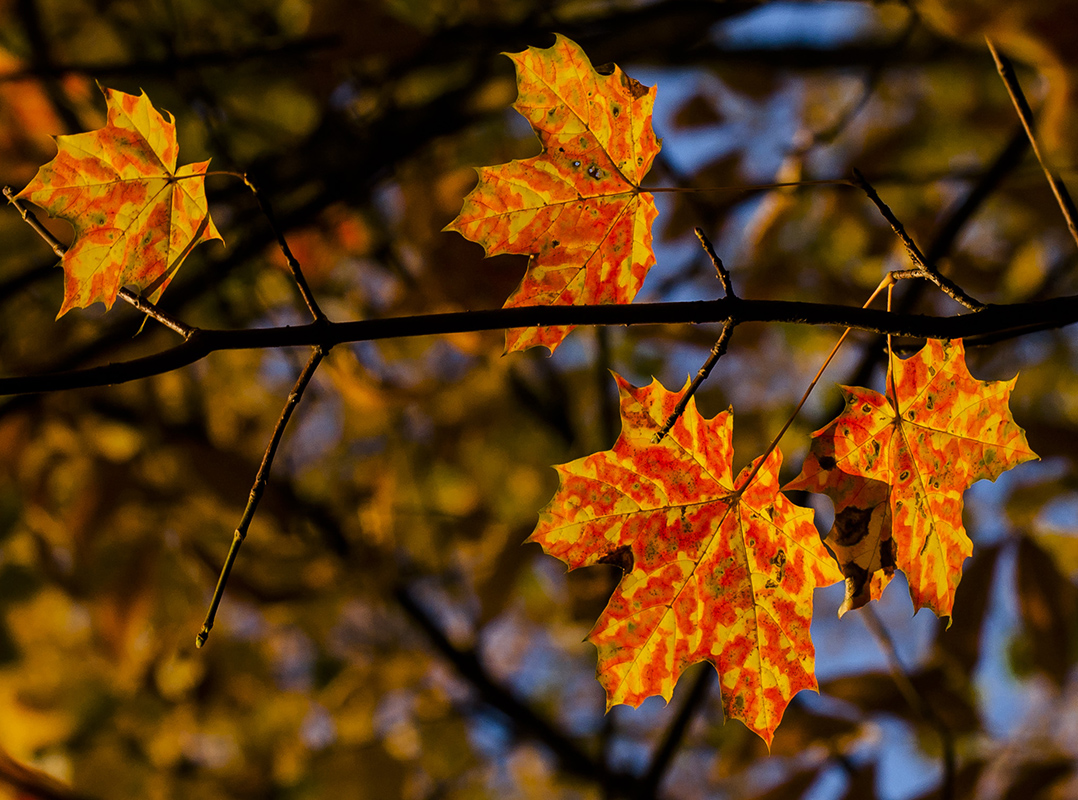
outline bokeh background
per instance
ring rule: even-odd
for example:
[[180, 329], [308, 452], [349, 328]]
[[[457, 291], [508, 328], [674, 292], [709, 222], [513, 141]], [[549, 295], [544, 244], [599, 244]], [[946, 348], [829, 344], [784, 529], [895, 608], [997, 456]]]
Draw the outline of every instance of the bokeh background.
[[[290, 427], [207, 648], [193, 642], [270, 432], [306, 352], [223, 351], [178, 372], [117, 386], [0, 401], [0, 798], [20, 798], [813, 798], [1066, 798], [1078, 795], [1078, 619], [1075, 577], [1078, 572], [1078, 341], [1069, 329], [967, 344], [973, 375], [988, 381], [1020, 376], [1011, 406], [1041, 459], [966, 493], [966, 523], [976, 548], [960, 586], [952, 626], [913, 610], [899, 578], [875, 609], [886, 635], [872, 635], [860, 611], [836, 619], [842, 586], [817, 591], [814, 629], [821, 694], [795, 698], [770, 751], [738, 722], [724, 723], [710, 666], [689, 671], [672, 699], [606, 712], [587, 635], [618, 576], [613, 566], [571, 572], [524, 541], [557, 483], [551, 466], [612, 445], [619, 426], [611, 371], [676, 387], [705, 360], [717, 326], [578, 329], [558, 351], [503, 355], [500, 332], [337, 346], [319, 371]], [[212, 168], [250, 171], [265, 190], [322, 306], [334, 321], [499, 307], [524, 273], [520, 257], [482, 258], [481, 247], [442, 231], [475, 181], [474, 167], [535, 155], [539, 145], [518, 114], [509, 52], [551, 44], [556, 31], [580, 43], [596, 65], [612, 61], [658, 92], [655, 127], [664, 144], [650, 184], [702, 191], [658, 196], [657, 260], [637, 302], [714, 298], [721, 290], [691, 228], [710, 234], [741, 296], [861, 305], [887, 270], [906, 266], [902, 249], [866, 197], [846, 185], [753, 191], [754, 183], [845, 178], [855, 166], [867, 175], [925, 251], [975, 298], [1001, 304], [1078, 293], [1077, 254], [982, 40], [987, 32], [1019, 62], [1019, 76], [1041, 118], [1043, 142], [1068, 180], [1076, 178], [1070, 118], [1076, 17], [1067, 2], [968, 2], [965, 17], [944, 3], [451, 0], [0, 0], [0, 183], [20, 189], [55, 152], [49, 136], [100, 127], [105, 106], [95, 83], [148, 96], [177, 117], [182, 163], [212, 158]], [[0, 372], [9, 377], [129, 359], [175, 344], [175, 336], [122, 306], [75, 311], [54, 322], [63, 287], [53, 255], [10, 207], [0, 213]], [[264, 218], [240, 181], [210, 178], [211, 211], [227, 242], [197, 249], [160, 303], [193, 326], [239, 328], [304, 323], [304, 311]], [[742, 325], [697, 401], [707, 416], [733, 405], [737, 470], [762, 450], [787, 417], [839, 332], [784, 324]], [[873, 336], [854, 334], [784, 440], [785, 478], [797, 473], [808, 435], [840, 406], [836, 382], [882, 387], [883, 344]], [[902, 309], [951, 315], [962, 310], [928, 287], [902, 286], [895, 299]], [[826, 533], [830, 502], [802, 495]], [[956, 776], [943, 782], [948, 749]]]

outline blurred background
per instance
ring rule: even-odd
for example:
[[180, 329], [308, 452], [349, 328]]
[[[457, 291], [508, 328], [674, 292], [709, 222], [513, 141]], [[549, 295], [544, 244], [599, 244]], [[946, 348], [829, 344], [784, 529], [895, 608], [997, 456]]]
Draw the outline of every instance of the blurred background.
[[[306, 351], [224, 351], [174, 373], [113, 387], [0, 400], [0, 798], [813, 798], [1065, 798], [1078, 796], [1078, 596], [1078, 381], [1075, 331], [1043, 331], [1004, 340], [966, 341], [972, 374], [985, 381], [1020, 376], [1011, 407], [1041, 458], [966, 493], [966, 525], [974, 542], [949, 628], [925, 610], [914, 617], [904, 582], [896, 579], [875, 609], [886, 636], [871, 634], [861, 611], [836, 619], [843, 586], [817, 591], [814, 630], [821, 694], [794, 698], [770, 751], [738, 722], [724, 724], [711, 666], [690, 669], [667, 707], [659, 698], [606, 714], [592, 646], [583, 641], [619, 576], [614, 566], [571, 572], [524, 541], [558, 483], [551, 466], [612, 445], [620, 428], [611, 368], [640, 385], [654, 376], [673, 389], [704, 362], [718, 326], [577, 329], [551, 358], [543, 349], [503, 357], [501, 332], [337, 346], [317, 374], [290, 426], [206, 649], [193, 643], [265, 445]], [[56, 150], [49, 137], [103, 125], [102, 85], [148, 96], [177, 117], [181, 164], [212, 157], [211, 169], [250, 171], [269, 198], [321, 305], [335, 321], [499, 307], [524, 273], [521, 257], [482, 258], [481, 247], [442, 231], [476, 181], [474, 168], [537, 154], [537, 140], [511, 107], [516, 85], [507, 52], [552, 45], [555, 31], [578, 41], [596, 65], [614, 61], [658, 94], [654, 125], [664, 144], [648, 184], [705, 191], [658, 195], [657, 260], [636, 302], [715, 298], [722, 292], [691, 228], [709, 233], [741, 296], [862, 305], [887, 270], [908, 266], [901, 245], [863, 194], [845, 185], [752, 191], [754, 183], [845, 178], [854, 166], [866, 174], [930, 258], [980, 301], [1003, 304], [1078, 293], [1076, 252], [982, 39], [986, 32], [1019, 62], [1019, 78], [1042, 117], [1045, 144], [1068, 180], [1076, 176], [1068, 135], [1075, 16], [1066, 2], [970, 3], [968, 19], [941, 3], [454, 0], [0, 0], [0, 183], [21, 189]], [[124, 306], [77, 310], [54, 322], [63, 291], [55, 257], [9, 206], [0, 212], [0, 373], [10, 377], [130, 359], [174, 345], [176, 336]], [[305, 323], [304, 311], [265, 219], [239, 180], [209, 178], [211, 212], [226, 241], [197, 248], [160, 302], [163, 309], [199, 327], [238, 328]], [[704, 415], [735, 408], [735, 471], [761, 452], [791, 411], [840, 331], [779, 324], [742, 325], [697, 400]], [[836, 382], [882, 388], [883, 342], [854, 333], [784, 440], [784, 480], [797, 474], [808, 436], [841, 407]], [[897, 307], [922, 313], [962, 311], [930, 287], [902, 285]], [[826, 533], [833, 513], [827, 499], [800, 494]]]

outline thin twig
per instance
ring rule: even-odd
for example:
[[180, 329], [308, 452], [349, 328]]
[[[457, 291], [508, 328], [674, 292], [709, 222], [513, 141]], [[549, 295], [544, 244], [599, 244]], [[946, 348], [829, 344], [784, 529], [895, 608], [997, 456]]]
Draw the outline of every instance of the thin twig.
[[57, 257], [62, 259], [66, 253], [66, 249], [59, 241], [37, 218], [35, 214], [31, 211], [18, 199], [10, 186], [4, 186], [3, 195], [18, 212], [22, 218], [50, 247]]
[[682, 395], [661, 428], [652, 438], [652, 443], [657, 444], [666, 436], [686, 408], [688, 403], [702, 383], [707, 378], [720, 357], [726, 352], [729, 340], [736, 324], [732, 317], [725, 320], [719, 336], [709, 355], [708, 359], [698, 372], [687, 389]]
[[318, 305], [306, 281], [299, 263], [291, 251], [282, 231], [278, 225], [269, 202], [245, 173], [242, 178], [255, 197], [275, 236], [288, 265], [298, 289], [308, 309], [316, 323], [326, 322], [326, 317]]
[[935, 266], [927, 261], [916, 244], [908, 234], [902, 224], [879, 196], [876, 191], [858, 169], [853, 169], [853, 184], [862, 189], [884, 217], [902, 242], [914, 264], [922, 273], [918, 276], [929, 280], [955, 301], [973, 311], [984, 309], [984, 305], [967, 294], [951, 280], [941, 274]]
[[1034, 132], [1034, 122], [1033, 113], [1019, 83], [1012, 64], [1008, 58], [997, 50], [992, 41], [986, 37], [986, 43], [992, 55], [999, 73], [1007, 89], [1031, 145], [1063, 214], [1069, 231], [1074, 240], [1078, 245], [1078, 226], [1075, 221], [1078, 217], [1078, 210], [1067, 188], [1059, 174], [1054, 170], [1041, 150]]
[[913, 684], [898, 655], [893, 639], [871, 606], [866, 606], [861, 609], [861, 618], [878, 643], [886, 658], [891, 675], [899, 691], [915, 713], [936, 730], [940, 739], [943, 757], [943, 775], [940, 791], [941, 800], [955, 800], [956, 758], [954, 735], [947, 724], [939, 717]]
[[701, 227], [696, 227], [694, 231], [702, 246], [712, 262], [723, 288], [726, 297], [731, 298], [737, 298], [733, 288], [729, 273], [721, 260], [716, 253], [712, 244]]
[[[163, 312], [154, 304], [145, 298], [125, 288], [120, 288], [117, 297], [189, 340], [196, 329]], [[60, 242], [37, 218], [35, 214], [20, 201], [9, 186], [4, 186], [3, 195], [18, 212], [22, 218], [49, 246], [61, 260], [66, 254], [66, 249]]]
[[196, 646], [200, 648], [204, 645], [213, 626], [216, 614], [230, 573], [265, 489], [273, 460], [288, 422], [318, 366], [328, 351], [326, 347], [316, 346], [289, 394], [278, 421], [273, 431], [254, 481], [247, 504], [234, 534], [232, 543], [224, 563], [203, 625], [196, 639]]
[[[688, 403], [703, 382], [710, 374], [716, 363], [726, 351], [730, 337], [736, 324], [735, 320], [733, 316], [724, 320], [722, 329], [706, 361], [681, 397], [661, 428], [652, 438], [652, 443], [659, 444], [683, 413]], [[712, 244], [701, 227], [696, 227], [694, 231], [704, 250], [710, 258], [728, 300], [733, 301], [737, 300], [729, 273], [721, 259], [716, 253]]]

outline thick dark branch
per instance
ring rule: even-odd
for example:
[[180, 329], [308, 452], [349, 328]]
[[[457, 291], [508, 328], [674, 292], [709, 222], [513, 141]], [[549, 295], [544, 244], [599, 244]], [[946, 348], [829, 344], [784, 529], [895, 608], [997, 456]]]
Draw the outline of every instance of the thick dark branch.
[[915, 338], [951, 339], [978, 336], [1019, 336], [1033, 331], [1063, 327], [1078, 322], [1078, 295], [1004, 306], [989, 305], [977, 313], [946, 317], [890, 313], [880, 310], [794, 301], [722, 299], [708, 301], [622, 305], [527, 307], [285, 327], [236, 330], [196, 330], [184, 343], [151, 356], [86, 369], [42, 375], [0, 378], [0, 395], [28, 394], [115, 384], [166, 373], [195, 362], [214, 351], [324, 345], [521, 327], [571, 325], [703, 324], [735, 319], [737, 323], [764, 322], [833, 326]]

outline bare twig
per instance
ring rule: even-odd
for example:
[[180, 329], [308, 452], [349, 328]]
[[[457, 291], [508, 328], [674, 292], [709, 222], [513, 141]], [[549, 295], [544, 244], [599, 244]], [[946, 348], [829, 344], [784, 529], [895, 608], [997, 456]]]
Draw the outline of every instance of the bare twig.
[[731, 298], [737, 298], [733, 288], [729, 273], [721, 260], [716, 253], [712, 244], [701, 227], [696, 227], [694, 231], [702, 246], [712, 262], [723, 288], [726, 297]]
[[899, 657], [893, 640], [871, 605], [861, 608], [861, 618], [878, 643], [886, 658], [892, 678], [899, 691], [915, 713], [935, 729], [940, 739], [943, 755], [943, 775], [940, 792], [941, 800], [954, 800], [955, 794], [956, 758], [954, 734], [915, 687]]
[[[735, 317], [731, 316], [724, 320], [722, 329], [707, 359], [677, 403], [674, 409], [665, 421], [662, 427], [652, 438], [652, 443], [659, 444], [683, 413], [688, 403], [703, 382], [710, 374], [716, 363], [727, 350], [729, 340], [736, 325]], [[732, 302], [737, 300], [729, 273], [722, 261], [716, 253], [712, 244], [701, 227], [696, 227], [694, 231], [704, 250], [712, 262], [727, 299]]]
[[269, 202], [252, 181], [245, 173], [242, 178], [255, 197], [275, 236], [281, 250], [285, 257], [294, 280], [301, 295], [316, 324], [326, 322], [326, 317], [318, 305], [305, 279], [300, 265], [290, 249], [282, 231], [278, 225]]
[[669, 432], [686, 408], [688, 403], [702, 383], [707, 378], [720, 357], [726, 352], [730, 337], [736, 324], [733, 318], [728, 318], [723, 323], [722, 330], [705, 363], [698, 372], [687, 389], [682, 395], [661, 428], [652, 438], [653, 443], [658, 444]]
[[[189, 340], [196, 329], [178, 320], [162, 311], [154, 304], [145, 298], [125, 288], [121, 288], [116, 296], [134, 307]], [[24, 221], [46, 242], [57, 256], [62, 259], [67, 251], [58, 240], [17, 197], [9, 186], [4, 186], [3, 195], [18, 212]]]
[[1078, 217], [1078, 210], [1067, 188], [1059, 174], [1054, 170], [1041, 150], [1034, 132], [1034, 124], [1033, 113], [1022, 90], [1011, 62], [1006, 56], [999, 52], [990, 39], [986, 38], [986, 43], [992, 55], [999, 73], [1007, 89], [1031, 145], [1063, 214], [1069, 231], [1074, 240], [1078, 245], [1078, 226], [1075, 221]]
[[224, 563], [203, 625], [196, 639], [196, 646], [200, 648], [204, 645], [213, 626], [229, 575], [266, 487], [273, 460], [288, 422], [317, 368], [328, 351], [326, 347], [316, 346], [289, 394], [278, 421], [273, 431], [254, 481], [247, 504], [234, 534], [232, 543]]
[[954, 300], [972, 311], [978, 311], [984, 308], [983, 304], [971, 297], [952, 281], [941, 274], [935, 266], [927, 261], [916, 244], [908, 234], [901, 223], [871, 185], [858, 170], [853, 169], [853, 184], [862, 189], [884, 217], [902, 242], [915, 266], [921, 271], [919, 276], [928, 279]]
[[10, 186], [4, 186], [3, 195], [13, 207], [17, 210], [21, 217], [50, 247], [57, 257], [62, 259], [66, 253], [66, 249], [62, 244], [37, 218], [35, 214], [31, 211], [19, 200]]

